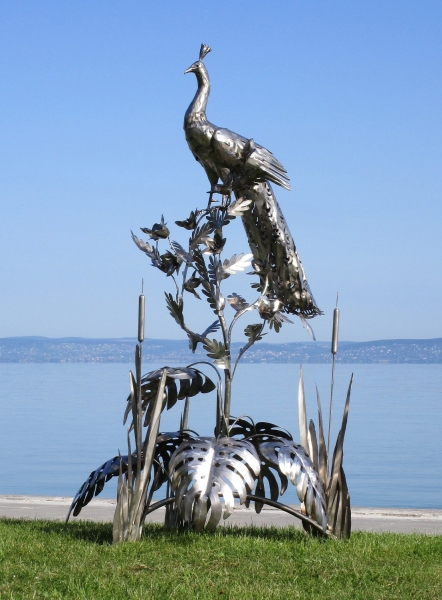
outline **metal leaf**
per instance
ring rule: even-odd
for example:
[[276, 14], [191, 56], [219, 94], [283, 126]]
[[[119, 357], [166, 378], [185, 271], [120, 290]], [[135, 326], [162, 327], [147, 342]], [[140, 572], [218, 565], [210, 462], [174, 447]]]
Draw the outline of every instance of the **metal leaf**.
[[243, 197], [240, 197], [228, 207], [227, 214], [235, 217], [242, 216], [244, 212], [249, 211], [252, 200], [248, 199], [244, 199]]
[[195, 334], [188, 330], [187, 333], [189, 340], [189, 346], [190, 350], [194, 353], [199, 343], [204, 343], [206, 338], [209, 333], [214, 333], [220, 328], [220, 324], [219, 320], [217, 320], [207, 327], [205, 331], [200, 334]]
[[215, 339], [211, 340], [207, 338], [203, 346], [206, 351], [209, 358], [216, 359], [221, 359], [225, 357], [226, 351], [223, 343]]
[[275, 424], [268, 422], [258, 422], [255, 424], [252, 418], [248, 416], [244, 416], [237, 418], [231, 416], [229, 422], [229, 435], [232, 437], [240, 435], [243, 439], [247, 439], [253, 443], [257, 440], [258, 445], [264, 441], [283, 438], [289, 440], [293, 439], [289, 431]]
[[[158, 490], [169, 478], [168, 476], [170, 459], [176, 450], [184, 441], [198, 436], [195, 432], [188, 430], [187, 427], [183, 430], [172, 432], [165, 432], [158, 435], [157, 439], [154, 462], [153, 465], [154, 475], [157, 482], [154, 491]], [[160, 476], [157, 478], [157, 472], [160, 472]]]
[[205, 244], [206, 240], [209, 236], [213, 229], [210, 223], [205, 223], [201, 226], [196, 228], [190, 240], [190, 249], [195, 250], [199, 244]]
[[214, 333], [220, 328], [220, 324], [219, 320], [217, 320], [211, 324], [201, 335], [202, 337], [206, 337], [209, 333]]
[[264, 335], [267, 335], [262, 333], [264, 326], [263, 324], [249, 324], [244, 330], [245, 335], [246, 335], [249, 340], [249, 342], [254, 343], [257, 341], [261, 340]]
[[166, 384], [167, 394], [167, 410], [170, 410], [176, 403], [178, 399], [177, 387], [174, 379], [173, 379], [169, 377], [168, 376]]
[[[286, 430], [272, 423], [266, 422], [259, 422], [255, 424], [251, 417], [246, 416], [238, 418], [231, 417], [229, 421], [229, 434], [231, 437], [240, 436], [240, 439], [245, 439], [253, 444], [258, 454], [260, 445], [265, 441], [283, 438], [288, 440], [292, 440], [291, 434]], [[261, 466], [261, 472], [260, 476], [262, 484], [267, 483], [270, 493], [270, 498], [275, 501], [278, 500], [279, 495], [283, 495], [288, 486], [288, 480], [286, 476], [279, 471], [279, 469], [270, 463], [264, 461]], [[262, 507], [261, 503], [255, 503], [255, 510], [258, 514]], [[263, 495], [259, 493], [260, 489], [257, 484], [255, 491], [255, 495]], [[277, 481], [272, 469], [274, 469], [280, 480], [280, 485]]]
[[219, 254], [222, 250], [226, 242], [226, 238], [223, 238], [219, 230], [216, 230], [213, 238], [208, 237], [203, 240], [207, 248], [203, 252], [203, 254]]
[[339, 474], [339, 470], [342, 465], [343, 457], [343, 446], [348, 416], [349, 407], [353, 377], [352, 373], [349, 385], [347, 395], [343, 416], [341, 428], [339, 432], [337, 441], [335, 447], [331, 469], [330, 484], [330, 495], [333, 496], [334, 489], [336, 485], [337, 479]]
[[209, 277], [205, 261], [203, 256], [199, 248], [194, 248], [192, 254], [197, 271], [200, 276], [201, 277], [208, 282]]
[[151, 258], [156, 258], [156, 255], [154, 255], [154, 251], [151, 245], [147, 242], [145, 242], [141, 239], [140, 239], [131, 231], [132, 238], [134, 242], [140, 250], [144, 252]]
[[293, 324], [294, 322], [286, 317], [284, 314], [279, 311], [278, 310], [275, 314], [274, 312], [273, 318], [279, 322], [280, 323], [286, 323]]
[[197, 210], [191, 212], [189, 216], [186, 220], [175, 221], [176, 224], [180, 227], [182, 227], [188, 230], [194, 230], [196, 226], [196, 222]]
[[209, 256], [209, 265], [208, 270], [209, 276], [209, 280], [212, 285], [215, 286], [221, 281], [222, 275], [222, 267], [220, 262], [216, 256]]
[[328, 525], [333, 533], [338, 537], [347, 537], [350, 535], [351, 519], [350, 498], [342, 465], [343, 459], [343, 447], [348, 415], [353, 377], [352, 373], [348, 389], [341, 427], [338, 436], [333, 455], [329, 485], [327, 492], [328, 499], [327, 518]]
[[241, 504], [245, 503], [246, 497], [254, 487], [255, 480], [260, 471], [260, 461], [252, 444], [246, 441], [240, 441], [226, 437], [221, 438], [201, 438], [182, 443], [170, 459], [169, 474], [172, 479], [172, 490], [176, 495], [176, 504], [185, 522], [193, 523], [196, 531], [201, 531], [205, 525], [208, 530], [214, 530], [222, 516], [225, 520], [234, 510], [234, 493], [238, 494]]
[[157, 249], [153, 247], [147, 242], [145, 242], [141, 239], [140, 239], [131, 231], [132, 238], [137, 247], [142, 251], [150, 258], [152, 262], [152, 266], [156, 267], [163, 271], [166, 269], [166, 265], [164, 265], [161, 257]]
[[324, 489], [327, 489], [328, 483], [328, 462], [327, 451], [324, 433], [322, 414], [322, 410], [319, 392], [316, 385], [316, 391], [318, 410], [319, 438], [318, 460], [319, 462], [319, 476]]
[[[107, 461], [90, 474], [89, 478], [81, 486], [74, 498], [68, 512], [67, 521], [71, 513], [75, 516], [79, 514], [83, 507], [87, 505], [94, 496], [100, 494], [106, 482], [113, 477], [119, 475], [121, 465], [124, 473], [127, 471], [128, 463], [128, 457], [119, 455]], [[136, 464], [136, 455], [133, 459], [133, 463]]]
[[319, 473], [319, 464], [318, 445], [315, 426], [313, 421], [310, 420], [308, 432], [308, 441], [309, 455], [316, 471]]
[[[192, 396], [201, 393], [206, 393], [215, 389], [215, 385], [210, 378], [196, 368], [191, 368], [187, 367], [177, 368], [166, 367], [167, 373], [164, 402], [164, 407], [171, 408], [175, 401], [175, 393], [176, 387], [171, 382], [177, 381], [186, 382], [185, 390], [181, 384], [177, 399], [179, 400], [183, 399], [187, 396]], [[142, 409], [145, 414], [145, 425], [150, 417], [150, 412], [153, 400], [156, 396], [163, 369], [157, 369], [143, 376], [141, 382], [142, 384], [141, 389]], [[129, 396], [124, 416], [123, 425], [132, 409], [130, 396]]]
[[227, 299], [229, 303], [236, 312], [238, 312], [247, 308], [248, 308], [249, 304], [247, 302], [243, 297], [236, 293], [233, 293], [227, 297]]
[[223, 263], [222, 267], [224, 273], [233, 274], [242, 271], [251, 264], [252, 254], [242, 254], [237, 255], [233, 255], [230, 259], [226, 259]]
[[153, 229], [147, 228], [141, 228], [141, 232], [142, 231], [150, 236], [154, 241], [158, 241], [160, 239], [166, 239], [170, 233], [164, 221], [164, 216], [162, 215], [160, 223], [155, 223], [152, 228]]
[[[69, 510], [66, 521], [68, 520], [71, 514], [75, 517], [79, 514], [84, 507], [91, 501], [93, 497], [99, 495], [108, 481], [114, 477], [127, 473], [129, 469], [135, 472], [137, 465], [137, 457], [135, 452], [130, 456], [123, 456], [119, 455], [107, 461], [90, 474], [89, 478], [84, 482], [75, 496]], [[157, 438], [155, 453], [153, 464], [153, 473], [156, 480], [155, 490], [159, 489], [168, 479], [168, 471], [170, 458], [175, 451], [184, 441], [192, 438], [192, 434], [198, 435], [188, 430], [182, 431], [160, 433]], [[160, 476], [156, 477], [157, 471], [160, 471]]]
[[180, 326], [180, 327], [184, 328], [183, 304], [178, 304], [170, 293], [165, 293], [166, 301], [167, 306], [171, 315]]
[[314, 332], [312, 328], [307, 321], [303, 316], [300, 316], [300, 318], [302, 325], [312, 337], [313, 341], [316, 341], [316, 338]]
[[180, 387], [178, 395], [178, 400], [182, 400], [190, 396], [190, 392], [191, 384], [189, 380], [181, 380], [180, 383]]
[[192, 277], [186, 280], [183, 285], [183, 289], [188, 292], [193, 294], [196, 298], [200, 299], [200, 297], [197, 293], [196, 290], [202, 282], [201, 278], [197, 277], [196, 276], [196, 270], [192, 275]]
[[300, 367], [298, 387], [298, 417], [300, 436], [300, 441], [302, 445], [306, 452], [308, 452], [307, 424], [306, 405], [305, 401], [304, 382], [303, 377], [302, 364]]
[[174, 241], [170, 241], [170, 244], [173, 250], [178, 257], [183, 261], [190, 265], [193, 261], [193, 259], [192, 255], [187, 252], [178, 242]]
[[213, 231], [218, 230], [222, 230], [223, 226], [228, 224], [228, 220], [227, 215], [224, 209], [220, 209], [220, 207], [213, 207], [207, 217], [207, 221]]
[[183, 258], [178, 255], [171, 252], [168, 250], [158, 258], [160, 259], [152, 260], [152, 264], [166, 274], [166, 276], [171, 276], [175, 273], [178, 273], [183, 262]]
[[326, 497], [320, 480], [318, 474], [303, 447], [289, 440], [280, 439], [279, 440], [264, 442], [259, 446], [259, 452], [267, 460], [279, 469], [281, 473], [285, 474], [296, 487], [298, 497], [301, 503], [304, 503], [307, 514], [323, 527], [324, 532], [327, 526], [326, 505]]

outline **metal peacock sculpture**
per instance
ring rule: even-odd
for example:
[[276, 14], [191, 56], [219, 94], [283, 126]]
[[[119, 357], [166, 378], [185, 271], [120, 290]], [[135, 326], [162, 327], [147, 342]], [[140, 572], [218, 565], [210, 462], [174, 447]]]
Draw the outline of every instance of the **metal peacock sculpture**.
[[228, 195], [233, 192], [237, 200], [251, 201], [251, 207], [241, 216], [254, 260], [254, 269], [260, 272], [262, 290], [267, 276], [267, 296], [270, 302], [277, 303], [280, 311], [298, 315], [302, 319], [311, 318], [321, 313], [316, 304], [311, 292], [292, 237], [270, 183], [274, 183], [289, 191], [290, 187], [286, 170], [270, 151], [255, 143], [253, 139], [247, 139], [225, 128], [218, 127], [207, 120], [206, 108], [210, 90], [210, 81], [203, 59], [212, 49], [202, 43], [199, 58], [184, 73], [195, 73], [198, 84], [197, 91], [185, 114], [184, 127], [187, 142], [195, 158], [204, 168], [211, 185], [211, 201], [214, 193]]
[[[278, 332], [284, 323], [291, 322], [283, 313], [297, 314], [303, 321], [320, 314], [311, 294], [293, 241], [271, 188], [270, 181], [289, 189], [286, 171], [268, 150], [226, 129], [217, 128], [207, 120], [205, 111], [210, 88], [208, 75], [202, 60], [211, 48], [202, 44], [199, 59], [185, 72], [195, 72], [198, 82], [198, 90], [186, 113], [184, 126], [189, 147], [208, 175], [211, 186], [208, 207], [191, 212], [188, 218], [175, 223], [189, 233], [188, 243], [183, 245], [171, 239], [164, 217], [149, 228], [141, 228], [153, 243], [132, 236], [135, 244], [174, 285], [173, 293], [165, 293], [167, 309], [188, 338], [191, 353], [201, 344], [208, 358], [179, 368], [164, 367], [142, 375], [142, 346], [144, 338], [144, 293], [139, 298], [138, 342], [135, 353], [135, 374], [129, 373], [130, 390], [123, 421], [128, 423], [128, 453], [111, 458], [91, 473], [74, 498], [68, 515], [77, 516], [111, 478], [118, 477], [117, 506], [114, 519], [114, 542], [140, 539], [146, 515], [166, 506], [165, 525], [169, 527], [211, 531], [234, 510], [236, 500], [247, 506], [252, 502], [257, 513], [267, 504], [302, 520], [305, 531], [313, 534], [341, 538], [350, 536], [351, 524], [350, 498], [343, 468], [343, 447], [348, 414], [352, 380], [349, 385], [342, 422], [333, 453], [329, 452], [334, 363], [337, 350], [339, 309], [335, 308], [332, 348], [333, 359], [328, 438], [326, 444], [320, 399], [317, 393], [318, 426], [307, 419], [302, 369], [298, 386], [298, 412], [300, 443], [295, 442], [290, 432], [275, 424], [231, 415], [232, 384], [239, 361], [251, 346], [262, 339], [266, 326]], [[212, 435], [201, 436], [188, 428], [189, 405], [195, 395], [215, 394], [215, 420]], [[190, 328], [185, 320], [184, 307], [190, 294], [201, 302], [204, 298], [217, 318], [200, 333]], [[238, 216], [242, 218], [252, 253], [222, 257], [226, 242], [225, 227]], [[235, 292], [225, 295], [225, 281], [251, 265], [259, 281], [251, 286], [260, 293], [251, 303]], [[260, 322], [246, 325], [244, 345], [233, 357], [232, 332], [241, 317], [246, 314], [259, 314]], [[173, 410], [181, 399], [185, 403], [176, 431], [160, 432], [161, 413], [165, 410]], [[295, 486], [301, 510], [279, 502], [290, 481]], [[153, 494], [165, 488], [165, 498], [153, 503]], [[215, 372], [215, 381], [211, 380], [204, 371], [209, 367]], [[165, 252], [160, 252], [160, 243], [169, 245]], [[219, 203], [214, 200], [215, 193], [222, 195]], [[228, 323], [228, 309], [233, 316]]]

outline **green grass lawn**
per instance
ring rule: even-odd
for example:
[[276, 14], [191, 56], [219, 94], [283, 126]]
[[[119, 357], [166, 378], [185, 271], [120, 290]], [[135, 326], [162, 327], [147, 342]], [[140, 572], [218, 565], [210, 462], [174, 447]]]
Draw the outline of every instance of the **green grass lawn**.
[[314, 539], [293, 528], [279, 529], [233, 528], [220, 529], [213, 534], [167, 533], [159, 526], [149, 525], [141, 542], [113, 546], [111, 525], [80, 522], [65, 524], [55, 522], [2, 519], [0, 523], [0, 598], [146, 599], [153, 598], [205, 599], [220, 598], [245, 599], [377, 599], [442, 599], [442, 536], [355, 533], [348, 542]]

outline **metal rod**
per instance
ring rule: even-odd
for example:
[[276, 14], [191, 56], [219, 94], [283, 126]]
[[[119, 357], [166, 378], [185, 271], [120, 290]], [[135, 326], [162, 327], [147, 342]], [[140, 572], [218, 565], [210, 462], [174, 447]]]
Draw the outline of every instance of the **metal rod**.
[[142, 386], [141, 382], [142, 374], [142, 345], [144, 338], [145, 308], [145, 297], [143, 293], [144, 289], [144, 279], [142, 279], [142, 289], [139, 298], [138, 325], [138, 339], [139, 343], [138, 350], [136, 354], [137, 396], [136, 424], [134, 421], [134, 427], [136, 434], [137, 470], [136, 477], [140, 479], [141, 473], [142, 436]]
[[167, 505], [172, 503], [176, 501], [175, 497], [170, 497], [157, 502], [151, 505], [145, 513], [146, 516], [152, 512]]
[[330, 441], [331, 433], [332, 413], [334, 382], [335, 361], [335, 357], [338, 351], [339, 322], [340, 311], [337, 305], [338, 303], [338, 295], [337, 293], [336, 302], [336, 306], [333, 313], [333, 320], [332, 341], [331, 345], [332, 361], [331, 390], [330, 395], [329, 418], [328, 427], [327, 454], [328, 459], [330, 455]]
[[331, 388], [330, 398], [329, 415], [328, 431], [327, 448], [327, 457], [331, 456], [330, 455], [330, 438], [331, 434], [332, 412], [333, 397], [334, 383], [334, 379], [335, 359], [335, 355], [333, 355], [332, 362]]
[[[263, 497], [252, 495], [247, 495], [246, 498], [248, 500], [260, 502], [281, 510], [301, 520], [315, 529], [322, 534], [332, 538], [336, 537], [329, 531], [324, 531], [320, 525], [310, 518], [299, 511], [281, 503]], [[156, 510], [175, 502], [176, 498], [174, 497], [170, 497], [157, 502], [150, 506], [146, 512], [146, 516]], [[238, 496], [236, 493], [234, 496]]]
[[183, 425], [182, 429], [186, 430], [188, 429], [188, 425], [189, 407], [190, 401], [189, 397], [186, 397], [185, 402], [182, 420], [183, 420]]
[[323, 528], [318, 523], [302, 513], [302, 512], [283, 504], [263, 497], [252, 495], [247, 495], [246, 499], [265, 504], [281, 510], [301, 520], [314, 528], [319, 532], [323, 534], [332, 537], [336, 537], [328, 530], [324, 532]]

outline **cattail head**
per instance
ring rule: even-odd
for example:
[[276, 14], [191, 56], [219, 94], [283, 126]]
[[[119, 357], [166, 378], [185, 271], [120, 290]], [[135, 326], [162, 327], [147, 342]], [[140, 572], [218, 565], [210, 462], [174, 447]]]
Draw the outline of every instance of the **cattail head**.
[[338, 351], [338, 345], [339, 325], [339, 321], [340, 311], [338, 307], [337, 306], [334, 310], [333, 315], [333, 325], [332, 336], [331, 353], [335, 356]]
[[144, 341], [145, 314], [145, 297], [143, 292], [144, 290], [144, 279], [142, 285], [142, 292], [139, 298], [138, 326], [138, 340], [140, 344]]

